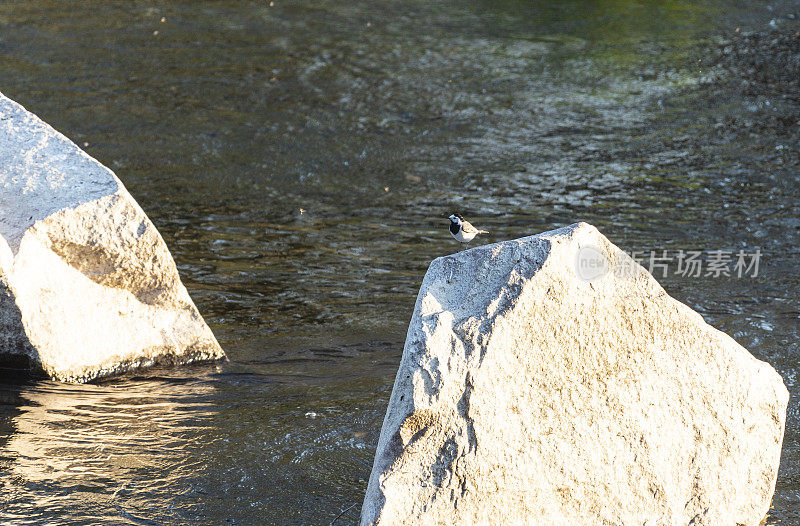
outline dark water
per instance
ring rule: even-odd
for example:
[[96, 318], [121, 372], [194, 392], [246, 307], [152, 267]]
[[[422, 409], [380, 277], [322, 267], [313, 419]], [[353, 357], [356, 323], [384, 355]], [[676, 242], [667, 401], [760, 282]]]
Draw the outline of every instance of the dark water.
[[[0, 385], [0, 524], [347, 524], [356, 520], [416, 292], [429, 260], [457, 249], [446, 231], [445, 212], [457, 210], [492, 232], [487, 241], [515, 238], [581, 220], [588, 220], [624, 249], [763, 251], [760, 274], [739, 279], [669, 276], [660, 280], [667, 290], [777, 369], [792, 392], [779, 479], [769, 523], [800, 524], [800, 416], [795, 391], [800, 351], [800, 171], [797, 88], [782, 62], [768, 66], [743, 33], [793, 35], [797, 3], [712, 1], [424, 2], [330, 2], [168, 1], [72, 2], [31, 0], [0, 3], [0, 90], [36, 113], [117, 172], [163, 234], [179, 266], [185, 284], [230, 357], [232, 363], [148, 371], [94, 385], [72, 386], [46, 382]], [[752, 62], [725, 58], [725, 46], [753, 51]], [[800, 44], [790, 38], [779, 43], [794, 53]]]

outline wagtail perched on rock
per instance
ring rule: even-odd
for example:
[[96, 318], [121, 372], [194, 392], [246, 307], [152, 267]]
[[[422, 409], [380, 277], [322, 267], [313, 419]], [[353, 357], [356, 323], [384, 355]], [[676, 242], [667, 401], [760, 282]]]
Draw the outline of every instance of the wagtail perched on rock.
[[474, 239], [479, 234], [488, 234], [488, 231], [478, 229], [465, 220], [460, 214], [456, 213], [449, 216], [450, 223], [449, 230], [450, 232], [456, 240], [462, 243], [468, 243]]

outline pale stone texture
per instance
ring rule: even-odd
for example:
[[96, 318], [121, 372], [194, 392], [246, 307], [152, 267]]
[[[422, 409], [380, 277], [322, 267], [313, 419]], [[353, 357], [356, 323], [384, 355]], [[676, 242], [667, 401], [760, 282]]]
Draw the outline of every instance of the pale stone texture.
[[0, 94], [0, 362], [23, 362], [57, 380], [81, 382], [157, 362], [182, 363], [223, 358], [224, 353], [197, 310], [181, 282], [175, 264], [160, 234], [112, 171], [100, 164], [55, 130], [15, 102]]
[[[706, 324], [700, 315], [667, 295], [657, 281], [592, 227], [583, 223], [531, 237], [477, 248], [433, 260], [421, 286], [383, 427], [362, 511], [362, 525], [491, 524], [757, 525], [767, 513], [777, 476], [788, 396], [780, 376], [725, 334]], [[601, 254], [610, 272], [587, 282], [575, 273], [578, 254]]]

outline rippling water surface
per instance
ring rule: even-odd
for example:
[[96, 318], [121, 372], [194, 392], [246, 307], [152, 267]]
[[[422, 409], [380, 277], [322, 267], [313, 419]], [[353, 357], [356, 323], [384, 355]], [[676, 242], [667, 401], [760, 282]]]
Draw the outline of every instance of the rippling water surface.
[[[455, 209], [492, 232], [487, 241], [515, 238], [582, 220], [590, 221], [625, 250], [760, 250], [765, 254], [759, 276], [740, 279], [689, 278], [673, 275], [660, 279], [669, 293], [693, 307], [780, 372], [793, 394], [800, 356], [798, 99], [795, 92], [774, 79], [783, 69], [724, 57], [753, 31], [791, 36], [799, 6], [791, 2], [673, 2], [376, 1], [372, 2], [197, 1], [61, 2], [0, 2], [0, 89], [64, 133], [117, 173], [166, 238], [187, 287], [231, 359], [230, 363], [148, 371], [91, 385], [73, 386], [45, 382], [0, 384], [0, 521], [4, 524], [348, 524], [356, 520], [416, 291], [430, 259], [456, 250], [443, 217]], [[790, 403], [781, 469], [770, 522], [800, 525], [800, 420], [795, 395]]]

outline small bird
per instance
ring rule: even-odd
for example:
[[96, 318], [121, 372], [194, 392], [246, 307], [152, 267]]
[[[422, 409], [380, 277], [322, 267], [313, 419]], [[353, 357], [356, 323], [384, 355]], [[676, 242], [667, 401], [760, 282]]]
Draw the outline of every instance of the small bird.
[[474, 239], [477, 234], [488, 234], [488, 231], [478, 229], [466, 220], [459, 214], [456, 213], [449, 216], [450, 223], [449, 230], [450, 232], [456, 240], [462, 243], [468, 243]]

